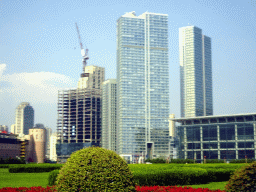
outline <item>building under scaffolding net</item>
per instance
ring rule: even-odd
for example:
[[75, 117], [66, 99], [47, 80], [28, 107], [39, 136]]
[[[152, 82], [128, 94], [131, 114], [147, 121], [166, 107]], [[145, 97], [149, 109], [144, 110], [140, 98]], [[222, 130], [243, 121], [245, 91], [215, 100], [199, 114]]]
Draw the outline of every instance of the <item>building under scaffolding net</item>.
[[78, 85], [78, 89], [67, 89], [58, 91], [58, 108], [57, 131], [57, 141], [56, 150], [59, 162], [65, 162], [72, 152], [91, 146], [100, 146], [101, 136], [101, 84], [104, 80], [104, 68], [93, 66], [87, 66], [85, 70], [86, 73], [82, 73]]

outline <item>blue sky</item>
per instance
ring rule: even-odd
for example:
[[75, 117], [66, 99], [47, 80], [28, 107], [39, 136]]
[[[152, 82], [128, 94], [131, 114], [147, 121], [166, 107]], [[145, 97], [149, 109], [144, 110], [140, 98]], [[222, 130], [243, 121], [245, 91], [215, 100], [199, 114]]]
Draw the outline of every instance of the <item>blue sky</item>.
[[170, 113], [175, 113], [176, 117], [180, 117], [180, 87], [178, 35], [179, 28], [190, 25], [194, 25], [202, 29], [204, 34], [212, 38], [213, 97], [214, 115], [256, 112], [256, 31], [256, 0], [217, 0], [213, 1], [195, 0], [183, 0], [175, 1], [167, 0], [157, 1], [143, 0], [139, 1], [133, 0], [126, 1], [120, 0], [60, 0], [56, 1], [42, 0], [0, 0], [0, 124], [10, 126], [15, 123], [15, 108], [22, 102], [30, 102], [35, 111], [35, 123], [42, 123], [56, 131], [57, 107], [57, 93], [59, 89], [76, 87], [82, 68], [82, 61], [75, 24], [76, 21], [79, 27], [83, 43], [89, 50], [90, 59], [87, 64], [105, 67], [106, 78], [116, 78], [116, 22], [119, 17], [127, 12], [135, 11], [138, 16], [146, 11], [151, 12], [168, 14], [169, 22], [170, 108]]

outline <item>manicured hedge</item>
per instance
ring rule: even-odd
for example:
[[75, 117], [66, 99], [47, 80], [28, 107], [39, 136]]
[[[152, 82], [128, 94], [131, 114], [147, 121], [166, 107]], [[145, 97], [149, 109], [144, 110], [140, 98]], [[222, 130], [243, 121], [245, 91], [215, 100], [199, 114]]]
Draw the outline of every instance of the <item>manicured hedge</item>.
[[55, 184], [58, 174], [59, 174], [59, 170], [54, 170], [50, 172], [48, 178], [48, 185], [51, 186], [55, 185], [56, 183]]
[[206, 183], [209, 181], [207, 172], [205, 169], [197, 168], [183, 169], [185, 168], [178, 168], [180, 169], [159, 170], [145, 172], [143, 171], [133, 172], [134, 178], [137, 185], [142, 186], [146, 185], [147, 186], [158, 185], [162, 186], [175, 185], [182, 185], [197, 184]]
[[18, 165], [9, 165], [9, 172], [12, 173], [36, 173], [45, 172], [49, 172], [53, 170], [59, 169], [64, 165], [60, 164], [23, 164], [25, 165], [22, 164]]
[[[245, 165], [243, 164], [232, 164], [234, 165], [226, 164], [196, 164], [192, 165], [186, 164], [181, 165], [173, 164], [130, 164], [129, 166], [134, 176], [137, 185], [142, 186], [144, 185], [149, 186], [158, 185], [162, 186], [179, 185], [204, 184], [204, 183], [213, 182], [228, 181], [231, 175], [237, 169]], [[58, 174], [58, 170], [54, 170], [49, 174], [48, 183], [49, 185], [53, 185], [55, 181]]]
[[9, 168], [9, 164], [0, 164], [0, 168]]

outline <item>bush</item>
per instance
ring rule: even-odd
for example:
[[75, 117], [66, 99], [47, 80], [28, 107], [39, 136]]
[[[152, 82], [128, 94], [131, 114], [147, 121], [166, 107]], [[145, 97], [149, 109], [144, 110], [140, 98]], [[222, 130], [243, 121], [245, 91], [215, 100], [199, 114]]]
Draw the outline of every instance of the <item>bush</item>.
[[[234, 160], [230, 160], [230, 163], [246, 163], [246, 160], [244, 159], [238, 159], [240, 160], [236, 159]], [[247, 159], [247, 163], [251, 163], [255, 161], [254, 159]]]
[[131, 172], [127, 164], [124, 159], [123, 159], [113, 151], [105, 149], [98, 147], [91, 147], [74, 152], [63, 166], [58, 175], [56, 185], [58, 191], [98, 191], [96, 192], [105, 191], [135, 191], [135, 183]]
[[171, 159], [170, 162], [171, 163], [183, 164], [190, 163], [194, 163], [194, 160], [190, 159]]
[[209, 182], [209, 180], [208, 175], [206, 170], [201, 168], [187, 168], [175, 167], [177, 168], [167, 169], [161, 169], [157, 170], [151, 169], [142, 170], [134, 172], [133, 173], [136, 184], [136, 185], [143, 186], [150, 186], [157, 185], [161, 186], [176, 185], [185, 185], [200, 184]]
[[146, 159], [145, 162], [156, 163], [166, 163], [166, 160], [161, 158], [157, 158], [155, 159]]
[[50, 172], [48, 178], [48, 185], [51, 186], [56, 185], [56, 180], [58, 173], [59, 175], [59, 170], [54, 170]]
[[0, 164], [25, 164], [26, 163], [24, 158], [14, 158], [8, 157], [10, 158], [2, 159], [1, 157], [0, 162]]
[[256, 162], [254, 162], [252, 163], [247, 165], [235, 171], [234, 174], [233, 174], [225, 187], [225, 189], [227, 192], [236, 191], [256, 191]]
[[52, 171], [56, 169], [59, 169], [64, 165], [60, 164], [25, 164], [23, 165], [9, 165], [9, 172], [12, 173], [33, 173], [48, 172]]

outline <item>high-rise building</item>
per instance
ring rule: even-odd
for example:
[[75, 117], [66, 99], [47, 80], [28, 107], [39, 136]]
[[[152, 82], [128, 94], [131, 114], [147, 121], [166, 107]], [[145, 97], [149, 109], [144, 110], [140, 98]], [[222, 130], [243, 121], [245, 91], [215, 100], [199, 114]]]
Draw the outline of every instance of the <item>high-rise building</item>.
[[29, 129], [34, 127], [34, 110], [32, 106], [27, 102], [22, 102], [16, 109], [15, 126], [14, 134], [25, 134], [25, 135], [29, 134]]
[[118, 105], [117, 116], [117, 133], [118, 153], [122, 156], [131, 157], [141, 155], [146, 155], [146, 158], [169, 156], [169, 141], [168, 137], [169, 133], [168, 127], [169, 105], [169, 73], [168, 50], [168, 15], [164, 14], [150, 13], [146, 12], [139, 16], [136, 16], [135, 12], [130, 12], [120, 17], [117, 21], [117, 101]]
[[117, 113], [116, 114], [117, 106], [117, 92], [116, 94], [117, 86], [116, 79], [109, 79], [103, 82], [102, 95], [102, 147], [110, 150], [115, 151], [117, 150], [116, 143], [116, 139], [117, 133], [116, 135], [117, 121], [116, 117]]
[[202, 30], [200, 28], [193, 26], [186, 27], [179, 28], [179, 41], [180, 63], [181, 102], [181, 117], [187, 117], [204, 116], [213, 115], [213, 109], [212, 86], [212, 71], [211, 48], [211, 38], [208, 37], [202, 34]]
[[101, 83], [103, 83], [105, 74], [105, 69], [101, 67], [95, 66], [86, 66], [85, 69], [85, 73], [82, 73], [78, 85], [78, 89], [71, 89], [59, 90], [58, 95], [58, 108], [57, 131], [58, 139], [56, 149], [59, 162], [65, 162], [72, 152], [93, 145], [100, 146], [101, 136]]

